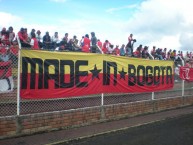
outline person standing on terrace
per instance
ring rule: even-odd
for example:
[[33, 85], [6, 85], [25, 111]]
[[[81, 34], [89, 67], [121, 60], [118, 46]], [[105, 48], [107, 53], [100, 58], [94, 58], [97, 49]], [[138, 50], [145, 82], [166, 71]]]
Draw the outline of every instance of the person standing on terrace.
[[96, 53], [97, 49], [97, 39], [94, 32], [91, 32], [91, 53]]
[[126, 49], [127, 48], [131, 50], [131, 56], [133, 56], [133, 46], [136, 41], [136, 39], [133, 39], [133, 34], [130, 34], [129, 38], [128, 36], [128, 44], [126, 45]]

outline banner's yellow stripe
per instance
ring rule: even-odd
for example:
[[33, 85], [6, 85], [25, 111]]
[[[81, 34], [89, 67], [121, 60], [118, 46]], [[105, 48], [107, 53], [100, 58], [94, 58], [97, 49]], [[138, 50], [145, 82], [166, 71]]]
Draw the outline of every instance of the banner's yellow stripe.
[[[103, 61], [114, 62], [117, 64], [117, 71], [122, 71], [122, 67], [125, 70], [123, 71], [128, 72], [128, 65], [133, 65], [137, 68], [140, 64], [141, 65], [145, 67], [149, 66], [154, 67], [156, 66], [161, 67], [171, 66], [173, 70], [173, 62], [171, 61], [148, 60], [144, 59], [133, 58], [127, 57], [123, 57], [110, 55], [106, 55], [90, 53], [86, 53], [66, 52], [60, 52], [50, 51], [30, 50], [21, 50], [21, 57], [37, 58], [42, 60], [43, 62], [48, 59], [56, 60], [60, 61], [61, 60], [70, 60], [74, 62], [74, 66], [78, 59], [79, 60], [83, 60], [88, 61], [88, 65], [84, 65], [80, 66], [79, 70], [82, 71], [88, 71], [89, 74], [91, 72], [88, 70], [93, 70], [95, 65], [96, 65], [97, 69], [103, 69]], [[49, 68], [49, 73], [55, 73], [54, 70], [54, 66], [51, 65]], [[71, 67], [67, 66], [65, 68], [65, 74], [69, 74], [70, 72], [70, 68]], [[28, 71], [29, 73], [31, 69], [29, 63], [28, 66]], [[111, 67], [110, 71], [113, 73], [114, 71], [112, 67]], [[36, 73], [38, 73], [38, 69], [36, 69]], [[36, 68], [38, 68], [38, 65], [36, 65]], [[164, 71], [164, 74], [166, 74], [166, 71]], [[102, 73], [102, 72], [103, 71], [99, 72]]]

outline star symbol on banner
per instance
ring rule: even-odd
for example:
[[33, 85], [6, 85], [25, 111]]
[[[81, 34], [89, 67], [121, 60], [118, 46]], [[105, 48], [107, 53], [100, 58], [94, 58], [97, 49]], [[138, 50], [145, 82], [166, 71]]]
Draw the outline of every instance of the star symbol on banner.
[[92, 80], [95, 78], [101, 79], [99, 78], [99, 74], [101, 70], [102, 69], [97, 69], [96, 64], [95, 65], [93, 70], [90, 70], [90, 71], [92, 74]]
[[122, 79], [126, 80], [125, 79], [126, 72], [124, 72], [124, 68], [122, 68], [122, 71], [119, 71], [120, 75], [120, 79], [124, 78]]

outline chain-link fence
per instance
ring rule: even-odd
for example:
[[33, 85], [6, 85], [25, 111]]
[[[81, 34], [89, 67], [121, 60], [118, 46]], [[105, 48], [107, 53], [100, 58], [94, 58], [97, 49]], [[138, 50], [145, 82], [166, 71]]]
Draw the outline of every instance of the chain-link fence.
[[[12, 46], [14, 47], [1, 47], [1, 59], [2, 59], [0, 67], [0, 85], [2, 89], [0, 96], [0, 116], [17, 115], [17, 110], [19, 106], [19, 114], [30, 114], [34, 113], [47, 112], [65, 110], [83, 108], [87, 107], [91, 107], [105, 105], [109, 105], [139, 101], [142, 101], [156, 99], [160, 99], [173, 97], [186, 96], [192, 95], [193, 91], [193, 83], [181, 81], [178, 76], [175, 76], [175, 84], [173, 89], [171, 90], [157, 92], [143, 93], [126, 93], [98, 94], [87, 96], [74, 97], [70, 98], [56, 99], [44, 99], [40, 100], [30, 99], [31, 100], [19, 99], [17, 101], [17, 92], [18, 64], [18, 47]], [[4, 74], [9, 70], [4, 69], [7, 67], [11, 68], [11, 76], [13, 79], [14, 86], [13, 86], [12, 90], [5, 90], [9, 88], [3, 88], [6, 87], [1, 80], [5, 78]], [[6, 62], [10, 62], [10, 64], [5, 64]], [[8, 56], [7, 59], [3, 57]]]
[[18, 69], [18, 46], [0, 46], [0, 116], [11, 115], [16, 115], [16, 114], [17, 108], [16, 110], [17, 102], [17, 87]]

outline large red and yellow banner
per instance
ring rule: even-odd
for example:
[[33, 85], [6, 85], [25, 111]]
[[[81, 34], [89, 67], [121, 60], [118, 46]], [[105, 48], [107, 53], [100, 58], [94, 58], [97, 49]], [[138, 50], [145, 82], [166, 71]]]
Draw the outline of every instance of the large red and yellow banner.
[[25, 50], [21, 50], [21, 97], [27, 99], [61, 98], [67, 97], [80, 96], [103, 93], [124, 93], [147, 92], [151, 92], [170, 89], [174, 87], [174, 75], [173, 62], [171, 61], [148, 60], [142, 59], [124, 57], [98, 54], [86, 53], [64, 52], [49, 52], [45, 51]]

